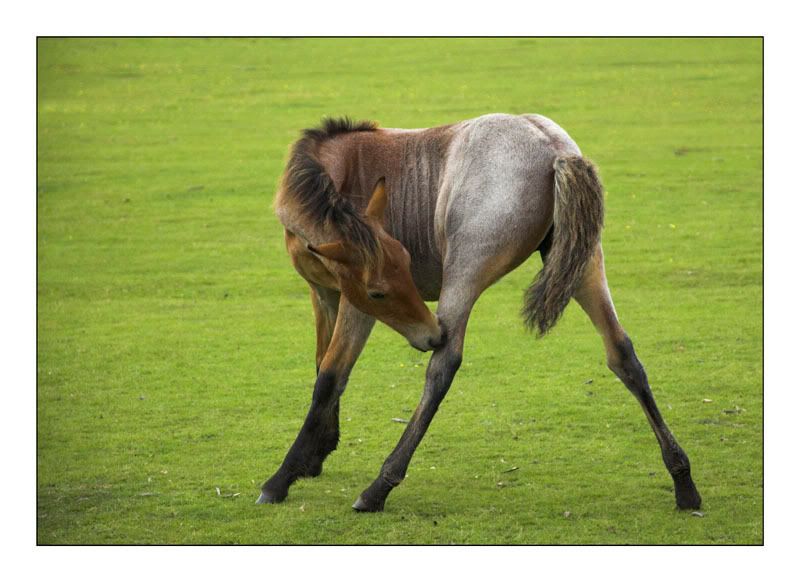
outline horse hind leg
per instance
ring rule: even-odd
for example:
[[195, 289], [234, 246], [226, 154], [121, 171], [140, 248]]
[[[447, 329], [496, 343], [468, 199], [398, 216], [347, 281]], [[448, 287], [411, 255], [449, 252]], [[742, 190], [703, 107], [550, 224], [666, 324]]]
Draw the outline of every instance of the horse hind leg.
[[605, 276], [602, 248], [598, 245], [595, 255], [587, 267], [575, 298], [587, 314], [602, 337], [605, 345], [608, 366], [619, 378], [639, 402], [659, 443], [664, 463], [674, 481], [677, 506], [682, 509], [698, 509], [701, 504], [701, 498], [692, 480], [689, 460], [662, 418], [655, 401], [644, 368], [636, 355], [631, 341], [618, 321]]

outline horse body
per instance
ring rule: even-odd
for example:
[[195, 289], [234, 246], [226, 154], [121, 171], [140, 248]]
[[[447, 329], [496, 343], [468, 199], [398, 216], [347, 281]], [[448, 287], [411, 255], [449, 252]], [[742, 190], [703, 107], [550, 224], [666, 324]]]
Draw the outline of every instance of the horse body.
[[[390, 491], [402, 481], [411, 458], [460, 366], [468, 317], [480, 293], [540, 249], [545, 265], [526, 295], [525, 322], [545, 333], [555, 322], [571, 297], [577, 300], [603, 337], [609, 366], [639, 400], [661, 446], [664, 461], [675, 482], [678, 506], [698, 507], [701, 501], [692, 481], [687, 458], [664, 423], [652, 397], [646, 375], [616, 315], [605, 277], [600, 239], [603, 193], [594, 169], [564, 130], [544, 116], [492, 114], [446, 126], [418, 130], [378, 129], [372, 124], [329, 121], [324, 129], [308, 130], [296, 144], [276, 199], [276, 211], [286, 229], [287, 248], [297, 271], [309, 282], [317, 323], [317, 378], [311, 408], [302, 429], [279, 471], [264, 484], [259, 502], [280, 502], [296, 478], [320, 474], [323, 459], [335, 448], [339, 437], [338, 405], [351, 370], [377, 317], [399, 331], [418, 349], [435, 349], [429, 363], [423, 396], [398, 445], [385, 462], [377, 479], [360, 496], [353, 508], [364, 511], [380, 511]], [[420, 300], [439, 300], [435, 321]], [[407, 250], [411, 264], [402, 258]]]
[[[552, 223], [553, 193], [553, 162], [557, 155], [580, 155], [579, 148], [560, 127], [548, 119], [537, 115], [519, 116], [492, 114], [452, 125], [420, 130], [384, 129], [343, 134], [320, 144], [319, 159], [340, 194], [350, 200], [357, 211], [363, 211], [376, 180], [384, 176], [390, 196], [385, 229], [408, 250], [412, 258], [411, 270], [414, 281], [425, 300], [438, 301], [443, 275], [443, 260], [448, 246], [470, 256], [476, 259], [474, 252], [494, 258], [504, 254], [511, 271], [535, 250]], [[292, 215], [292, 204], [283, 205], [279, 202], [276, 206], [285, 228], [313, 244], [320, 244], [334, 236], [322, 224], [312, 224], [310, 230], [300, 208]]]

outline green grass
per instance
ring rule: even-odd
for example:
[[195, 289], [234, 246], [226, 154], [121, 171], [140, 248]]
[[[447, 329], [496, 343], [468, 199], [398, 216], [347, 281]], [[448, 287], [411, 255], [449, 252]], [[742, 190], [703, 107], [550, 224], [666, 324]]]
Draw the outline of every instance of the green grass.
[[[38, 457], [38, 543], [500, 544], [762, 544], [762, 42], [758, 39], [433, 39], [182, 39], [41, 39], [38, 44]], [[694, 477], [704, 500], [704, 518], [675, 510], [672, 486], [651, 431], [635, 400], [605, 367], [601, 341], [576, 304], [547, 338], [538, 341], [524, 331], [518, 314], [524, 289], [540, 266], [538, 255], [483, 294], [469, 324], [463, 367], [411, 465], [408, 478], [389, 498], [385, 514], [356, 515], [349, 506], [374, 477], [404, 428], [391, 418], [409, 416], [421, 393], [427, 357], [412, 350], [401, 337], [379, 324], [353, 374], [342, 404], [342, 439], [320, 478], [299, 482], [280, 506], [254, 506], [260, 484], [279, 464], [305, 416], [314, 378], [314, 332], [306, 285], [290, 265], [270, 202], [291, 141], [325, 114], [377, 119], [386, 127], [430, 127], [494, 111], [542, 113], [559, 122], [599, 166], [608, 191], [604, 248], [616, 307], [648, 372], [664, 416], [692, 460]]]

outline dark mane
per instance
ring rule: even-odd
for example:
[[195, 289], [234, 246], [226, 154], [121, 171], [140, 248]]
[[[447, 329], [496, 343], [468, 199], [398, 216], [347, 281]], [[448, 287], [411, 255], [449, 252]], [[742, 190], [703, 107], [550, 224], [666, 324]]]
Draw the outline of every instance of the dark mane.
[[367, 225], [348, 199], [337, 192], [332, 180], [320, 162], [317, 153], [319, 144], [338, 135], [354, 132], [373, 131], [377, 128], [377, 123], [370, 121], [355, 122], [349, 118], [324, 118], [320, 127], [304, 130], [300, 139], [293, 145], [288, 163], [284, 180], [286, 192], [300, 203], [306, 216], [313, 222], [321, 224], [327, 223], [335, 228], [343, 238], [363, 254], [366, 262], [370, 263], [378, 255], [378, 245], [373, 230]]
[[378, 126], [377, 122], [367, 120], [355, 121], [346, 116], [338, 118], [323, 118], [320, 127], [307, 129], [303, 130], [303, 136], [318, 142], [346, 133], [368, 131], [374, 131]]

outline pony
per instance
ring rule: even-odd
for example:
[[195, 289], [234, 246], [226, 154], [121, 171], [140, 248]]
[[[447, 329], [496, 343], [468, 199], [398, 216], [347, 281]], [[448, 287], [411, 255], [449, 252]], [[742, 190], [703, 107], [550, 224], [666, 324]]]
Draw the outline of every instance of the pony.
[[[554, 326], [570, 300], [575, 298], [603, 339], [608, 367], [637, 399], [657, 439], [667, 471], [673, 479], [677, 507], [697, 510], [702, 502], [691, 476], [690, 462], [660, 414], [643, 367], [615, 311], [605, 274], [601, 237], [604, 215], [604, 191], [596, 169], [562, 127], [542, 115], [490, 114], [448, 125], [423, 129], [387, 129], [369, 121], [355, 122], [347, 118], [324, 119], [319, 127], [305, 130], [293, 146], [275, 197], [275, 211], [285, 230], [286, 248], [296, 271], [308, 282], [316, 323], [316, 378], [310, 408], [297, 437], [277, 471], [262, 486], [258, 503], [281, 503], [296, 479], [320, 475], [325, 458], [336, 449], [339, 438], [339, 403], [350, 373], [377, 319], [394, 329], [419, 351], [431, 351], [423, 394], [396, 447], [387, 457], [374, 481], [359, 495], [352, 508], [364, 512], [382, 511], [389, 493], [403, 481], [411, 459], [461, 365], [466, 327], [472, 308], [482, 292], [538, 250], [544, 265], [525, 293], [522, 314], [526, 326], [542, 337]], [[435, 315], [424, 303], [437, 300]]]

